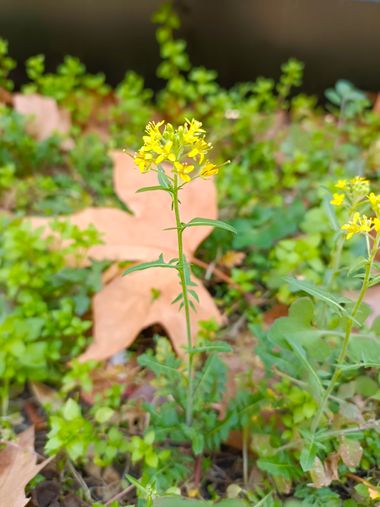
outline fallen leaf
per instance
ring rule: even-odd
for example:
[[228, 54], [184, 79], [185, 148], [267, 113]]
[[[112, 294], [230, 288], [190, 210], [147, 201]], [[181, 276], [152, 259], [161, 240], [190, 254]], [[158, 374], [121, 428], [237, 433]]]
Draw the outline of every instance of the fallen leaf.
[[12, 105], [13, 103], [13, 97], [11, 93], [5, 89], [1, 87], [0, 88], [0, 103], [3, 103], [7, 105]]
[[228, 251], [219, 259], [218, 264], [222, 266], [230, 269], [236, 266], [241, 265], [247, 255], [243, 252], [240, 252], [231, 250], [229, 251]]
[[[104, 242], [89, 249], [88, 258], [117, 261], [153, 261], [163, 252], [165, 260], [169, 260], [177, 255], [177, 242], [176, 231], [167, 229], [175, 226], [175, 219], [171, 207], [171, 196], [165, 192], [150, 192], [136, 193], [139, 188], [158, 185], [155, 172], [141, 174], [136, 167], [132, 158], [123, 152], [115, 151], [112, 155], [114, 163], [114, 180], [115, 192], [134, 214], [111, 208], [89, 208], [68, 217], [61, 217], [83, 229], [94, 224]], [[158, 269], [132, 273], [126, 277], [117, 276], [94, 297], [93, 307], [94, 325], [94, 341], [79, 360], [105, 360], [130, 345], [143, 329], [155, 323], [161, 324], [167, 332], [177, 353], [182, 354], [186, 341], [185, 316], [178, 311], [178, 306], [169, 304], [178, 295], [180, 288], [176, 270]], [[213, 179], [205, 180], [196, 180], [181, 190], [181, 220], [186, 222], [197, 216], [215, 219], [217, 215], [216, 190]], [[199, 285], [195, 288], [200, 300], [197, 311], [191, 313], [193, 337], [197, 333], [199, 321], [214, 318], [218, 323], [222, 323], [222, 318], [212, 298], [199, 280], [193, 279]], [[212, 227], [193, 227], [184, 233], [184, 250], [190, 261], [197, 247], [211, 233]], [[42, 226], [49, 234], [49, 218], [34, 218], [30, 220], [34, 227]], [[159, 296], [152, 299], [152, 290]]]
[[[81, 362], [93, 359], [99, 360], [108, 358], [132, 343], [141, 330], [157, 323], [161, 324], [171, 339], [177, 353], [183, 355], [186, 344], [186, 324], [183, 312], [178, 312], [178, 305], [170, 304], [177, 296], [180, 290], [178, 276], [176, 270], [166, 270], [159, 268], [153, 268], [148, 270], [136, 272], [124, 277], [119, 277], [115, 279], [96, 295], [93, 302], [94, 320], [94, 341], [80, 358]], [[199, 327], [199, 321], [213, 318], [221, 324], [221, 317], [213, 300], [200, 281], [193, 277], [194, 282], [198, 285], [196, 289], [199, 299], [196, 312], [191, 312], [192, 331], [195, 336]], [[151, 296], [151, 289], [157, 289], [160, 294], [156, 299]]]
[[289, 308], [287, 305], [279, 303], [271, 307], [271, 308], [264, 312], [263, 317], [263, 321], [265, 325], [266, 329], [268, 329], [275, 321], [281, 317], [285, 317], [288, 316], [289, 311], [288, 313]]
[[341, 442], [339, 446], [338, 452], [342, 459], [345, 465], [350, 468], [354, 468], [359, 465], [363, 454], [363, 449], [359, 441], [345, 438], [342, 438]]
[[324, 463], [325, 469], [326, 471], [329, 475], [332, 481], [335, 480], [339, 480], [338, 464], [340, 459], [340, 457], [338, 453], [334, 452], [327, 456]]
[[317, 456], [314, 461], [313, 467], [310, 471], [310, 475], [313, 482], [308, 485], [318, 489], [324, 487], [331, 485], [332, 479], [328, 471], [321, 460]]
[[34, 450], [34, 427], [30, 428], [18, 435], [16, 442], [6, 442], [5, 447], [0, 452], [0, 500], [6, 500], [6, 507], [24, 507], [30, 501], [25, 495], [25, 487], [51, 459], [45, 460], [42, 464], [37, 464], [37, 455]]
[[29, 422], [39, 431], [47, 428], [47, 421], [41, 415], [38, 410], [38, 408], [32, 401], [28, 400], [24, 403], [23, 409], [27, 417]]
[[[71, 124], [69, 112], [58, 107], [57, 103], [53, 98], [41, 96], [37, 94], [14, 94], [13, 99], [14, 109], [19, 113], [30, 117], [29, 128], [29, 133], [37, 139], [42, 141], [50, 137], [55, 133], [67, 136], [70, 130]], [[65, 140], [63, 147], [69, 149], [72, 147], [72, 141]]]
[[34, 381], [36, 382], [30, 382], [29, 386], [34, 396], [38, 402], [42, 407], [49, 406], [51, 410], [55, 412], [61, 407], [63, 403], [61, 398], [56, 390], [50, 387], [45, 384]]

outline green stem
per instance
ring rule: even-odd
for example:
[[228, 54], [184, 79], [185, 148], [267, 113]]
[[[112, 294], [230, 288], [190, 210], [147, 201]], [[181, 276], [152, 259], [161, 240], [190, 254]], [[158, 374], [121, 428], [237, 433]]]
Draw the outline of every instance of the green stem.
[[1, 411], [2, 417], [6, 417], [8, 413], [9, 403], [9, 380], [7, 379], [4, 381], [4, 385], [0, 392], [1, 394]]
[[354, 320], [357, 314], [366, 292], [368, 288], [372, 267], [379, 245], [380, 236], [378, 236], [374, 244], [366, 265], [364, 277], [360, 292], [351, 314], [347, 321], [345, 331], [342, 347], [338, 357], [336, 366], [327, 388], [324, 393], [317, 412], [313, 420], [311, 427], [312, 434], [314, 435], [318, 427], [326, 407], [327, 402], [333, 391], [342, 373], [342, 367], [346, 357], [348, 349]]
[[178, 259], [178, 268], [182, 291], [186, 322], [187, 345], [188, 349], [187, 355], [188, 361], [187, 365], [188, 375], [188, 388], [186, 408], [186, 425], [192, 426], [193, 412], [194, 371], [193, 364], [194, 357], [191, 330], [190, 311], [189, 296], [185, 276], [184, 266], [186, 262], [186, 259], [183, 248], [183, 227], [180, 216], [178, 196], [178, 176], [175, 174], [173, 185], [173, 207], [175, 215], [177, 232]]
[[243, 447], [242, 451], [243, 465], [243, 476], [244, 486], [247, 487], [248, 483], [249, 476], [248, 475], [248, 438], [249, 440], [248, 426], [244, 426], [243, 429]]

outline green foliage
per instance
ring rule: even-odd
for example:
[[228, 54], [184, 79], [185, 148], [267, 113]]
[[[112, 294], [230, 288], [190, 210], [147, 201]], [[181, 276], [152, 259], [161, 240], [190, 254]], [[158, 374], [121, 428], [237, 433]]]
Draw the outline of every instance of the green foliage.
[[297, 60], [292, 58], [281, 67], [282, 74], [278, 83], [277, 88], [278, 94], [280, 99], [284, 100], [288, 97], [290, 92], [293, 87], [298, 87], [302, 84], [303, 72], [304, 67], [303, 63]]
[[112, 163], [108, 153], [107, 148], [95, 134], [88, 134], [79, 138], [73, 150], [70, 151], [69, 158], [69, 164], [73, 174], [78, 174], [81, 179], [82, 187], [87, 187], [90, 194], [101, 204], [108, 201], [114, 196], [114, 192], [112, 184]]
[[159, 25], [155, 34], [160, 47], [161, 62], [157, 70], [157, 75], [166, 81], [166, 87], [160, 91], [157, 102], [160, 109], [176, 123], [182, 122], [187, 116], [200, 118], [204, 118], [212, 112], [214, 101], [218, 95], [220, 88], [216, 81], [217, 72], [201, 67], [191, 67], [186, 50], [187, 45], [185, 40], [174, 37], [174, 32], [180, 25], [179, 18], [173, 9], [171, 3], [164, 3], [153, 17], [153, 22]]
[[55, 230], [61, 238], [67, 242], [60, 250], [51, 250], [53, 237], [42, 238], [41, 231], [32, 229], [24, 222], [3, 217], [0, 224], [1, 235], [0, 250], [1, 254], [0, 269], [1, 305], [0, 336], [1, 341], [0, 364], [0, 373], [3, 380], [2, 395], [5, 411], [10, 389], [16, 386], [21, 386], [28, 380], [33, 380], [57, 382], [64, 368], [64, 361], [76, 356], [86, 343], [86, 335], [91, 323], [83, 317], [89, 307], [90, 302], [89, 295], [98, 289], [100, 284], [100, 266], [96, 264], [89, 268], [67, 268], [65, 260], [68, 255], [80, 262], [85, 249], [97, 242], [97, 235], [93, 229], [83, 231], [63, 223], [56, 224]]
[[71, 112], [73, 119], [78, 125], [84, 126], [96, 112], [97, 107], [99, 107], [102, 98], [108, 94], [111, 88], [106, 84], [104, 74], [88, 74], [83, 63], [77, 58], [72, 56], [66, 56], [63, 62], [57, 68], [56, 73], [45, 73], [45, 56], [40, 54], [29, 58], [26, 63], [26, 73], [31, 82], [23, 88], [26, 93], [40, 93], [44, 95], [52, 97], [56, 100]]
[[349, 119], [362, 114], [370, 105], [369, 101], [365, 94], [356, 88], [349, 82], [345, 80], [339, 80], [336, 84], [334, 89], [328, 89], [325, 93], [326, 98], [335, 106], [339, 107], [341, 117], [345, 119]]
[[42, 171], [51, 165], [56, 165], [60, 164], [62, 159], [59, 149], [58, 139], [53, 136], [43, 141], [37, 141], [28, 133], [26, 118], [18, 113], [5, 106], [0, 106], [0, 165], [13, 164], [18, 177], [27, 175], [37, 171]]
[[13, 82], [9, 78], [9, 73], [16, 67], [16, 63], [8, 54], [8, 42], [4, 39], [0, 37], [0, 88], [7, 90], [12, 90], [14, 86]]
[[[194, 421], [191, 428], [186, 425], [185, 412], [187, 393], [187, 378], [181, 371], [181, 361], [177, 359], [171, 349], [168, 341], [163, 338], [157, 338], [157, 349], [155, 354], [148, 353], [139, 357], [139, 363], [153, 371], [156, 377], [155, 383], [158, 389], [158, 394], [164, 397], [171, 396], [157, 408], [151, 406], [147, 407], [151, 417], [152, 426], [155, 430], [157, 441], [163, 441], [170, 437], [173, 442], [179, 442], [190, 440], [194, 454], [201, 454], [208, 449], [219, 447], [221, 440], [219, 431], [213, 432], [218, 425], [218, 413], [212, 406], [221, 401], [225, 386], [225, 367], [218, 357], [216, 353], [210, 352], [207, 358], [198, 364], [194, 379]], [[204, 339], [204, 343], [198, 343], [197, 347], [207, 352], [209, 341]]]
[[151, 101], [153, 94], [151, 90], [144, 88], [144, 79], [133, 71], [128, 71], [123, 80], [117, 87], [115, 91], [117, 99], [117, 104], [111, 108], [110, 114], [111, 124], [110, 129], [115, 146], [123, 148], [126, 146], [130, 148], [137, 148], [140, 142], [142, 132], [153, 113], [153, 108]]

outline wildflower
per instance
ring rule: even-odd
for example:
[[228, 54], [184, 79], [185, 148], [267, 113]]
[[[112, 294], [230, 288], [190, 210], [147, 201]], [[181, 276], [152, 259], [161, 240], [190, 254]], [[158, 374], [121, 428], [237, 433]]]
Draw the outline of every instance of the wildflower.
[[346, 190], [347, 188], [347, 180], [343, 179], [345, 180], [338, 180], [338, 181], [335, 185], [336, 188], [340, 190]]
[[380, 219], [376, 217], [373, 219], [374, 229], [377, 232], [375, 233], [380, 233]]
[[350, 180], [351, 185], [356, 185], [369, 184], [369, 180], [361, 176], [355, 176], [354, 178]]
[[370, 232], [374, 223], [372, 218], [368, 218], [366, 215], [362, 215], [361, 216], [359, 212], [355, 212], [351, 220], [347, 224], [342, 225], [341, 229], [346, 231], [346, 239], [351, 239], [355, 234], [366, 233]]
[[212, 163], [208, 161], [206, 161], [206, 163], [203, 167], [200, 172], [200, 176], [202, 177], [206, 177], [211, 176], [218, 173], [218, 167], [216, 166]]
[[380, 215], [380, 195], [375, 195], [372, 191], [368, 197], [368, 200], [374, 212], [378, 215]]
[[203, 177], [208, 177], [218, 172], [218, 167], [211, 163], [206, 157], [207, 153], [212, 149], [212, 145], [205, 140], [205, 131], [202, 127], [202, 123], [194, 119], [190, 120], [186, 120], [184, 124], [175, 129], [172, 124], [161, 122], [157, 123], [153, 122], [148, 123], [146, 130], [146, 134], [143, 138], [144, 144], [135, 155], [135, 161], [141, 172], [146, 172], [158, 165], [168, 161], [171, 165], [174, 173], [178, 174], [183, 181], [188, 182], [198, 174]]
[[346, 195], [338, 193], [334, 193], [333, 195], [333, 199], [329, 202], [333, 205], [338, 207], [342, 205], [344, 201]]
[[191, 181], [191, 178], [189, 174], [190, 173], [194, 170], [194, 165], [190, 165], [185, 163], [178, 162], [174, 162], [174, 166], [178, 173], [178, 174], [183, 181], [187, 182]]

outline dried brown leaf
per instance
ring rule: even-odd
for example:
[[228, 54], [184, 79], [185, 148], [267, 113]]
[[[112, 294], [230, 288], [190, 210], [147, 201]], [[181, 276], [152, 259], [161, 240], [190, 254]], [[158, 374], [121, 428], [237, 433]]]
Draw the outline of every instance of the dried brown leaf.
[[316, 488], [326, 487], [330, 485], [333, 480], [339, 480], [338, 468], [338, 464], [340, 457], [338, 453], [331, 453], [323, 462], [316, 456], [313, 467], [310, 472], [310, 475], [313, 482], [309, 485]]
[[363, 449], [359, 441], [355, 440], [348, 439], [343, 437], [339, 446], [338, 452], [342, 459], [342, 460], [347, 467], [351, 467], [353, 468], [357, 467], [360, 463], [363, 453]]
[[332, 480], [329, 474], [321, 460], [316, 456], [313, 467], [310, 471], [310, 475], [313, 482], [309, 485], [316, 488], [321, 488], [330, 485]]
[[[19, 113], [30, 117], [29, 128], [30, 134], [41, 141], [46, 139], [56, 133], [66, 136], [69, 132], [71, 124], [69, 113], [59, 107], [54, 99], [36, 94], [14, 94], [13, 99], [14, 109]], [[66, 148], [70, 148], [72, 144], [66, 142]]]
[[6, 501], [6, 507], [24, 507], [30, 501], [25, 495], [25, 488], [29, 481], [35, 477], [39, 472], [50, 460], [45, 460], [42, 464], [37, 464], [37, 456], [34, 450], [34, 428], [32, 427], [20, 434], [15, 442], [7, 442], [4, 449], [0, 450], [0, 497], [1, 501]]
[[31, 382], [29, 385], [34, 396], [38, 402], [43, 407], [47, 405], [54, 411], [58, 410], [62, 405], [62, 400], [58, 394], [58, 392], [54, 389], [45, 384], [38, 382]]
[[[88, 208], [76, 214], [63, 218], [83, 229], [93, 224], [101, 235], [103, 243], [89, 249], [88, 258], [121, 261], [154, 261], [162, 252], [168, 261], [177, 255], [177, 242], [176, 231], [167, 229], [175, 226], [175, 219], [171, 207], [171, 199], [168, 193], [161, 191], [137, 193], [139, 188], [157, 185], [157, 175], [153, 172], [143, 174], [139, 172], [130, 156], [116, 150], [112, 155], [114, 163], [114, 188], [120, 199], [124, 201], [133, 214], [110, 208]], [[131, 344], [142, 329], [156, 323], [161, 324], [166, 330], [177, 352], [182, 354], [186, 339], [185, 318], [171, 302], [180, 293], [177, 272], [169, 269], [157, 269], [134, 273], [126, 277], [114, 277], [109, 284], [95, 296], [93, 305], [94, 323], [94, 341], [86, 352], [79, 358], [83, 361], [93, 359], [99, 360], [108, 358]], [[181, 220], [185, 222], [197, 217], [217, 218], [216, 190], [213, 179], [196, 180], [185, 186], [181, 192]], [[198, 279], [196, 291], [200, 299], [197, 313], [192, 313], [192, 332], [196, 334], [199, 321], [213, 318], [221, 324], [222, 318], [212, 298]], [[192, 227], [184, 233], [184, 249], [188, 258], [192, 258], [197, 247], [212, 231], [212, 227]], [[45, 226], [48, 233], [49, 219], [34, 218], [30, 221], [34, 227]], [[152, 289], [159, 290], [159, 299], [152, 301]]]
[[[95, 318], [94, 327], [94, 341], [79, 360], [86, 361], [91, 359], [100, 360], [110, 357], [119, 351], [129, 346], [134, 340], [140, 331], [156, 323], [160, 323], [168, 334], [177, 353], [183, 354], [183, 348], [186, 344], [186, 326], [183, 313], [178, 311], [178, 304], [170, 305], [179, 293], [178, 275], [175, 270], [154, 268], [148, 270], [136, 272], [124, 277], [119, 277], [115, 279], [98, 293], [94, 298], [93, 309]], [[196, 313], [192, 311], [191, 316], [193, 334], [195, 335], [199, 326], [199, 321], [213, 318], [220, 324], [222, 320], [220, 314], [213, 300], [199, 280], [193, 279], [199, 285], [195, 289], [200, 300]], [[152, 289], [156, 289], [159, 293], [158, 298], [152, 298]]]

